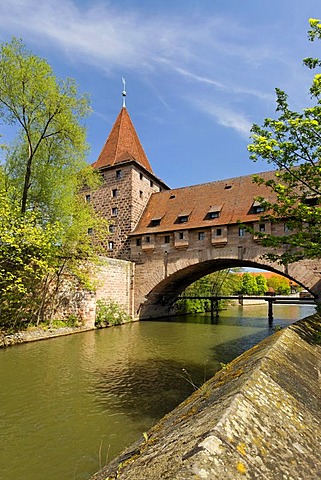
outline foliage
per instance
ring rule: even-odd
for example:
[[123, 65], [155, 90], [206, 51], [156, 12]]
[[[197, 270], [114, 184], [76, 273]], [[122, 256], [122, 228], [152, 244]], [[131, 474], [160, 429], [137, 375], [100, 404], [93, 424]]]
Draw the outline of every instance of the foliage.
[[[248, 147], [251, 157], [255, 161], [262, 158], [277, 168], [275, 178], [266, 181], [256, 175], [254, 180], [258, 183], [267, 185], [275, 195], [275, 200], [259, 199], [267, 212], [261, 219], [275, 221], [286, 220], [287, 231], [284, 235], [278, 236], [261, 234], [263, 246], [272, 247], [286, 247], [282, 254], [272, 253], [267, 256], [273, 260], [277, 260], [281, 263], [285, 264], [305, 258], [321, 258], [321, 237], [320, 233], [321, 215], [320, 201], [321, 197], [321, 146], [320, 142], [321, 134], [321, 74], [315, 74], [310, 89], [312, 105], [300, 112], [292, 111], [289, 106], [287, 94], [280, 89], [276, 88], [276, 110], [279, 115], [277, 119], [266, 118], [262, 127], [254, 123], [252, 129], [252, 143]], [[319, 20], [310, 19], [309, 39], [321, 39], [321, 24]], [[309, 68], [313, 69], [321, 66], [320, 59], [306, 58], [303, 63]]]
[[271, 287], [277, 295], [288, 295], [291, 293], [291, 289], [289, 283], [287, 279], [278, 275], [274, 275], [269, 278], [268, 277], [267, 283], [268, 287]]
[[104, 301], [106, 300], [98, 300], [96, 304], [96, 313], [95, 326], [100, 328], [104, 327], [108, 325], [119, 325], [130, 321], [131, 319], [130, 317], [118, 303], [112, 300]]
[[88, 284], [87, 266], [89, 260], [94, 260], [96, 248], [87, 232], [89, 226], [97, 232], [103, 231], [106, 223], [94, 215], [91, 205], [87, 204], [79, 193], [80, 189], [86, 185], [94, 188], [99, 185], [98, 177], [85, 162], [87, 147], [85, 141], [85, 129], [79, 122], [90, 110], [87, 96], [78, 96], [75, 83], [71, 79], [63, 82], [56, 78], [51, 68], [46, 62], [27, 51], [21, 41], [15, 39], [9, 44], [3, 44], [0, 48], [0, 119], [11, 126], [16, 135], [11, 145], [6, 144], [4, 162], [0, 170], [0, 327], [21, 329], [31, 323], [38, 324], [51, 319], [57, 306], [56, 301], [60, 286], [62, 275], [66, 272], [76, 278], [76, 283]]
[[17, 138], [7, 153], [6, 168], [11, 179], [15, 181], [16, 188], [20, 191], [21, 213], [35, 206], [46, 209], [47, 219], [55, 215], [59, 209], [65, 207], [66, 203], [62, 198], [73, 194], [78, 185], [66, 185], [65, 178], [75, 180], [78, 174], [85, 165], [84, 159], [87, 148], [85, 141], [85, 128], [78, 122], [90, 112], [88, 97], [77, 95], [77, 88], [73, 80], [59, 81], [47, 62], [27, 51], [21, 41], [14, 38], [11, 43], [2, 44], [0, 51], [0, 115], [3, 122], [12, 126], [18, 126]]
[[[241, 280], [240, 276], [234, 273], [237, 269], [232, 270], [226, 269], [208, 275], [198, 280], [185, 289], [181, 296], [220, 296], [231, 295], [239, 293]], [[181, 298], [176, 301], [175, 306], [177, 313], [202, 313], [211, 310], [211, 303], [209, 299], [187, 299]], [[226, 302], [222, 300], [223, 301], [219, 301], [219, 308], [222, 309]]]
[[249, 273], [244, 273], [242, 276], [242, 281], [241, 292], [242, 294], [251, 295], [257, 295], [258, 293], [258, 288], [255, 276], [254, 276]]
[[268, 287], [268, 283], [266, 278], [261, 274], [260, 274], [255, 277], [256, 281], [258, 293], [258, 295], [263, 295], [267, 293]]

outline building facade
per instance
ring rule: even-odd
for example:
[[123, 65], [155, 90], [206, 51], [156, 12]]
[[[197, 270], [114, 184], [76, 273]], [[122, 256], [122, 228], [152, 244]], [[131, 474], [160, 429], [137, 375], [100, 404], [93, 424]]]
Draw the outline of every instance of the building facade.
[[[270, 233], [284, 235], [286, 227], [284, 224], [275, 224], [260, 221], [263, 209], [256, 198], [264, 195], [271, 200], [272, 192], [263, 186], [253, 183], [251, 175], [171, 190], [153, 171], [125, 106], [123, 106], [99, 156], [93, 167], [99, 171], [103, 180], [101, 187], [93, 193], [85, 192], [86, 200], [92, 201], [96, 210], [110, 222], [109, 231], [103, 245], [107, 256], [140, 263], [145, 261], [152, 252], [163, 254], [171, 250], [198, 249], [207, 245], [217, 249], [229, 244], [233, 245], [237, 244], [241, 249], [250, 242], [260, 242], [259, 233]], [[265, 172], [260, 175], [266, 179], [273, 177], [275, 172]], [[251, 234], [246, 230], [245, 225], [251, 225], [257, 233]]]
[[98, 190], [92, 193], [88, 192], [84, 193], [86, 201], [91, 201], [99, 214], [109, 221], [109, 233], [103, 244], [106, 254], [110, 257], [125, 260], [131, 260], [131, 249], [129, 234], [134, 230], [138, 223], [151, 195], [170, 188], [155, 175], [144, 151], [126, 108], [123, 107], [118, 116], [107, 140], [97, 160], [92, 167], [97, 169], [102, 177], [102, 185]]

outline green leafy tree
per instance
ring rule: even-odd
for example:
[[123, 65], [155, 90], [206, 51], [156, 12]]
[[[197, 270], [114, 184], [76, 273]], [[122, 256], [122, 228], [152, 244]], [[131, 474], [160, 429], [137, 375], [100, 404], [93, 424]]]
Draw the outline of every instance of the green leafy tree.
[[[75, 194], [75, 188], [79, 187], [75, 182], [77, 175], [85, 166], [85, 156], [87, 149], [85, 138], [85, 129], [80, 122], [90, 111], [88, 96], [78, 96], [75, 82], [70, 79], [62, 81], [57, 78], [47, 62], [28, 51], [20, 40], [13, 39], [11, 43], [2, 44], [0, 51], [0, 117], [3, 122], [17, 128], [17, 138], [9, 149], [6, 161], [6, 170], [21, 196], [21, 212], [25, 213], [28, 208], [45, 208], [49, 217], [52, 213], [56, 215], [59, 208], [63, 210], [68, 201], [67, 197]], [[70, 186], [70, 178], [73, 182]]]
[[89, 227], [95, 230], [97, 240], [105, 222], [94, 215], [91, 205], [87, 204], [79, 193], [84, 185], [94, 188], [99, 182], [97, 176], [85, 161], [87, 146], [85, 140], [85, 130], [80, 122], [90, 111], [88, 97], [78, 95], [76, 86], [73, 80], [62, 81], [57, 79], [48, 63], [28, 52], [20, 40], [13, 39], [11, 43], [5, 43], [0, 48], [0, 119], [11, 126], [16, 136], [11, 145], [6, 145], [3, 165], [0, 170], [0, 325], [6, 328], [21, 328], [31, 322], [36, 323], [50, 319], [55, 309], [62, 275], [65, 271], [77, 283], [87, 284], [88, 278], [84, 261], [95, 259], [95, 246], [87, 232]]
[[258, 274], [260, 275], [255, 276], [255, 278], [257, 286], [257, 291], [258, 295], [265, 295], [268, 290], [268, 285], [267, 280], [262, 274]]
[[291, 291], [291, 288], [289, 282], [286, 278], [278, 276], [279, 275], [272, 275], [267, 281], [268, 287], [271, 287], [277, 295], [289, 295]]
[[[276, 167], [275, 177], [266, 181], [256, 175], [255, 182], [268, 186], [274, 194], [275, 200], [259, 199], [267, 212], [262, 218], [263, 220], [280, 221], [286, 221], [285, 235], [277, 236], [261, 234], [263, 246], [272, 247], [286, 247], [282, 253], [272, 253], [267, 256], [273, 259], [285, 264], [305, 258], [321, 258], [321, 237], [320, 233], [321, 217], [320, 201], [321, 197], [321, 98], [321, 74], [317, 73], [314, 77], [310, 89], [312, 104], [301, 112], [297, 112], [290, 109], [286, 92], [276, 88], [276, 110], [278, 114], [278, 119], [266, 118], [262, 126], [254, 124], [252, 128], [252, 143], [248, 147], [251, 154], [251, 158], [255, 161], [261, 158]], [[321, 38], [321, 24], [319, 20], [310, 19], [309, 37], [311, 41]], [[312, 69], [321, 67], [321, 61], [316, 58], [306, 58], [303, 64]]]
[[258, 293], [258, 286], [256, 281], [255, 276], [247, 272], [242, 275], [242, 278], [241, 293], [247, 295], [257, 295]]
[[[224, 269], [205, 276], [190, 285], [182, 294], [182, 296], [225, 296], [239, 293], [241, 286], [241, 276], [236, 274], [237, 269]], [[179, 313], [200, 313], [210, 311], [211, 307], [211, 302], [207, 299], [178, 299], [176, 303], [176, 308]], [[219, 303], [221, 309], [225, 303], [222, 299]]]

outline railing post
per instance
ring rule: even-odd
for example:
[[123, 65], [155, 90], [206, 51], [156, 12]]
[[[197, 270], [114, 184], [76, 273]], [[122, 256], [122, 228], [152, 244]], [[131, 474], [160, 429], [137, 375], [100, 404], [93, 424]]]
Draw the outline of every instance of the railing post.
[[270, 299], [268, 301], [268, 318], [269, 326], [272, 326], [273, 322], [273, 301], [274, 300]]

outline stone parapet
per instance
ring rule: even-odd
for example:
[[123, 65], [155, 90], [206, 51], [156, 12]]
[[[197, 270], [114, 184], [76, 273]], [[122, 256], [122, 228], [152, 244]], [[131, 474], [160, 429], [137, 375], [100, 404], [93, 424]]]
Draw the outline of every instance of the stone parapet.
[[259, 480], [300, 479], [305, 480], [321, 478], [320, 444], [321, 440], [321, 401], [320, 390], [321, 348], [319, 344], [321, 335], [321, 317], [314, 315], [276, 333], [236, 359], [219, 372], [172, 412], [166, 416], [136, 443], [102, 470], [93, 476], [91, 480], [146, 480], [190, 480], [194, 479], [221, 480], [255, 479]]

